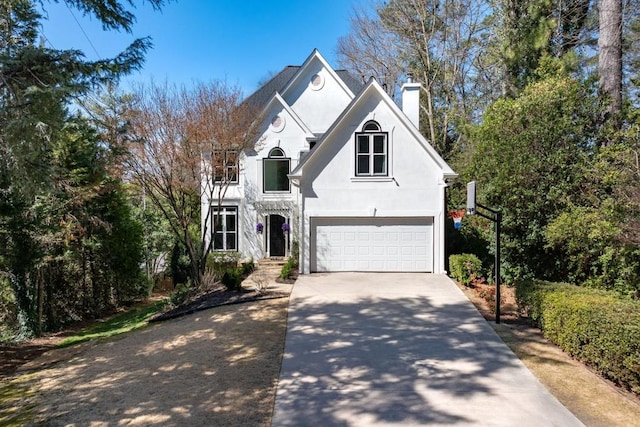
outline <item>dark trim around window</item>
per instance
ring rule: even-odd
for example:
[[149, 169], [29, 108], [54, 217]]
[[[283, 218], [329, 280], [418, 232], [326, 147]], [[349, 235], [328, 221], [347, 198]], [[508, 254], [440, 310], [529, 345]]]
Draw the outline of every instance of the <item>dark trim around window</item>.
[[290, 193], [291, 191], [289, 179], [287, 175], [290, 173], [291, 158], [286, 157], [284, 152], [280, 147], [275, 147], [270, 152], [268, 157], [263, 159], [263, 193]]
[[211, 225], [213, 242], [212, 246], [214, 251], [238, 251], [238, 206], [222, 206], [219, 208], [216, 206], [212, 206]]
[[239, 152], [236, 150], [215, 150], [212, 155], [212, 162], [215, 182], [229, 183], [233, 184], [238, 183], [239, 176], [238, 169]]
[[369, 121], [363, 126], [362, 131], [355, 134], [355, 175], [358, 177], [384, 177], [389, 175], [389, 169], [388, 132], [382, 132], [378, 123], [374, 121]]

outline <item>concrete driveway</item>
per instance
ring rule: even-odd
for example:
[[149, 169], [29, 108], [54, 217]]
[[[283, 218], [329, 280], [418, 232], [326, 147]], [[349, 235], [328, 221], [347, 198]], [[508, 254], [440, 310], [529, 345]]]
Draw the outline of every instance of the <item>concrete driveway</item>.
[[291, 295], [284, 356], [276, 398], [273, 426], [389, 426], [432, 425], [532, 426], [573, 426], [582, 424], [546, 390], [505, 345], [452, 281], [444, 275], [410, 274], [333, 273], [299, 276]]

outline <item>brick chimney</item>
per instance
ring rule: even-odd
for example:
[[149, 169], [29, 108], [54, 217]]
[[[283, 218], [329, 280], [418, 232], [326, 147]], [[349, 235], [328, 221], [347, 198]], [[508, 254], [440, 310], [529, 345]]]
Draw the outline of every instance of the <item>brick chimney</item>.
[[413, 82], [413, 75], [408, 74], [406, 83], [401, 87], [402, 101], [402, 110], [412, 123], [419, 129], [419, 111], [420, 113], [419, 98], [421, 84]]

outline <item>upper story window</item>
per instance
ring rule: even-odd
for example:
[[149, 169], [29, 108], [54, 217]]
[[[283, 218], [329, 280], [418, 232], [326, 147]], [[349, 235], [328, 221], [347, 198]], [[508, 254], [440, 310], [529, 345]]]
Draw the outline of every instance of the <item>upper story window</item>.
[[238, 183], [238, 151], [232, 150], [215, 150], [212, 155], [212, 160], [215, 182], [228, 183]]
[[263, 190], [265, 193], [270, 192], [290, 192], [290, 183], [287, 176], [290, 171], [290, 158], [286, 157], [284, 152], [281, 148], [277, 147], [270, 150], [268, 158], [263, 159]]
[[363, 127], [361, 132], [356, 133], [355, 153], [356, 159], [356, 176], [388, 176], [388, 134], [381, 131], [380, 125], [374, 121], [368, 121]]

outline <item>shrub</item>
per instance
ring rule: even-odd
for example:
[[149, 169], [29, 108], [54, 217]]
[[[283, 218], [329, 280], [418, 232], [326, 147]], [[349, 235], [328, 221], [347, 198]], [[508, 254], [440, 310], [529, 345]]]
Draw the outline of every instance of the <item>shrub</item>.
[[232, 268], [228, 270], [223, 273], [221, 281], [224, 286], [229, 290], [233, 290], [238, 291], [241, 289], [241, 284], [243, 279], [242, 270], [241, 266], [240, 267]]
[[192, 294], [191, 287], [187, 285], [183, 284], [178, 284], [173, 292], [170, 297], [170, 303], [174, 306], [178, 306], [185, 302]]
[[243, 262], [238, 265], [241, 255], [236, 252], [212, 252], [207, 256], [206, 267], [207, 274], [212, 276], [214, 280], [218, 280], [229, 290], [233, 290], [240, 291], [242, 281], [255, 270], [255, 265], [253, 259]]
[[[478, 296], [484, 299], [488, 303], [489, 309], [493, 312], [495, 312], [496, 306], [496, 288], [495, 283], [492, 285], [488, 285], [474, 281], [474, 285], [476, 286]], [[505, 294], [504, 296], [503, 292], [500, 296], [500, 302], [501, 306], [505, 304], [506, 300]]]
[[18, 318], [19, 311], [17, 305], [15, 294], [8, 280], [4, 278], [0, 278], [0, 343], [8, 341], [11, 341], [17, 332]]
[[531, 320], [541, 328], [545, 336], [569, 354], [595, 369], [602, 375], [635, 393], [640, 393], [640, 302], [620, 299], [615, 293], [563, 284], [538, 281], [524, 281], [516, 284], [516, 296], [520, 309], [529, 316]]
[[286, 263], [282, 266], [280, 277], [283, 279], [288, 279], [292, 276], [295, 269], [297, 269], [298, 265], [297, 259], [292, 257], [289, 257]]
[[253, 259], [241, 263], [241, 272], [242, 276], [246, 277], [247, 276], [254, 271], [255, 267], [255, 265]]
[[206, 269], [212, 273], [216, 280], [222, 280], [224, 273], [232, 269], [236, 268], [240, 259], [240, 254], [236, 252], [210, 252], [207, 257], [206, 262]]
[[549, 224], [544, 234], [549, 246], [560, 250], [566, 255], [564, 266], [566, 280], [572, 283], [580, 283], [585, 286], [616, 291], [621, 294], [631, 294], [640, 288], [640, 246], [621, 243], [622, 225], [624, 221], [616, 216], [620, 214], [613, 206], [614, 202], [610, 200], [597, 207], [588, 207], [572, 206], [570, 210], [561, 214]]
[[293, 240], [291, 246], [291, 258], [293, 258], [296, 260], [296, 264], [299, 257], [299, 243], [297, 240]]
[[480, 277], [481, 275], [482, 264], [478, 257], [472, 254], [459, 254], [449, 256], [450, 273], [454, 279], [464, 285], [469, 285], [474, 277]]
[[229, 262], [225, 264], [227, 268], [222, 275], [220, 280], [227, 290], [234, 291], [242, 291], [242, 281], [254, 271], [255, 267], [252, 259], [245, 262], [236, 267], [237, 261]]
[[173, 284], [177, 287], [178, 285], [187, 283], [189, 276], [190, 263], [189, 258], [185, 252], [184, 246], [180, 242], [175, 242], [171, 253], [170, 264], [170, 273], [173, 280]]

